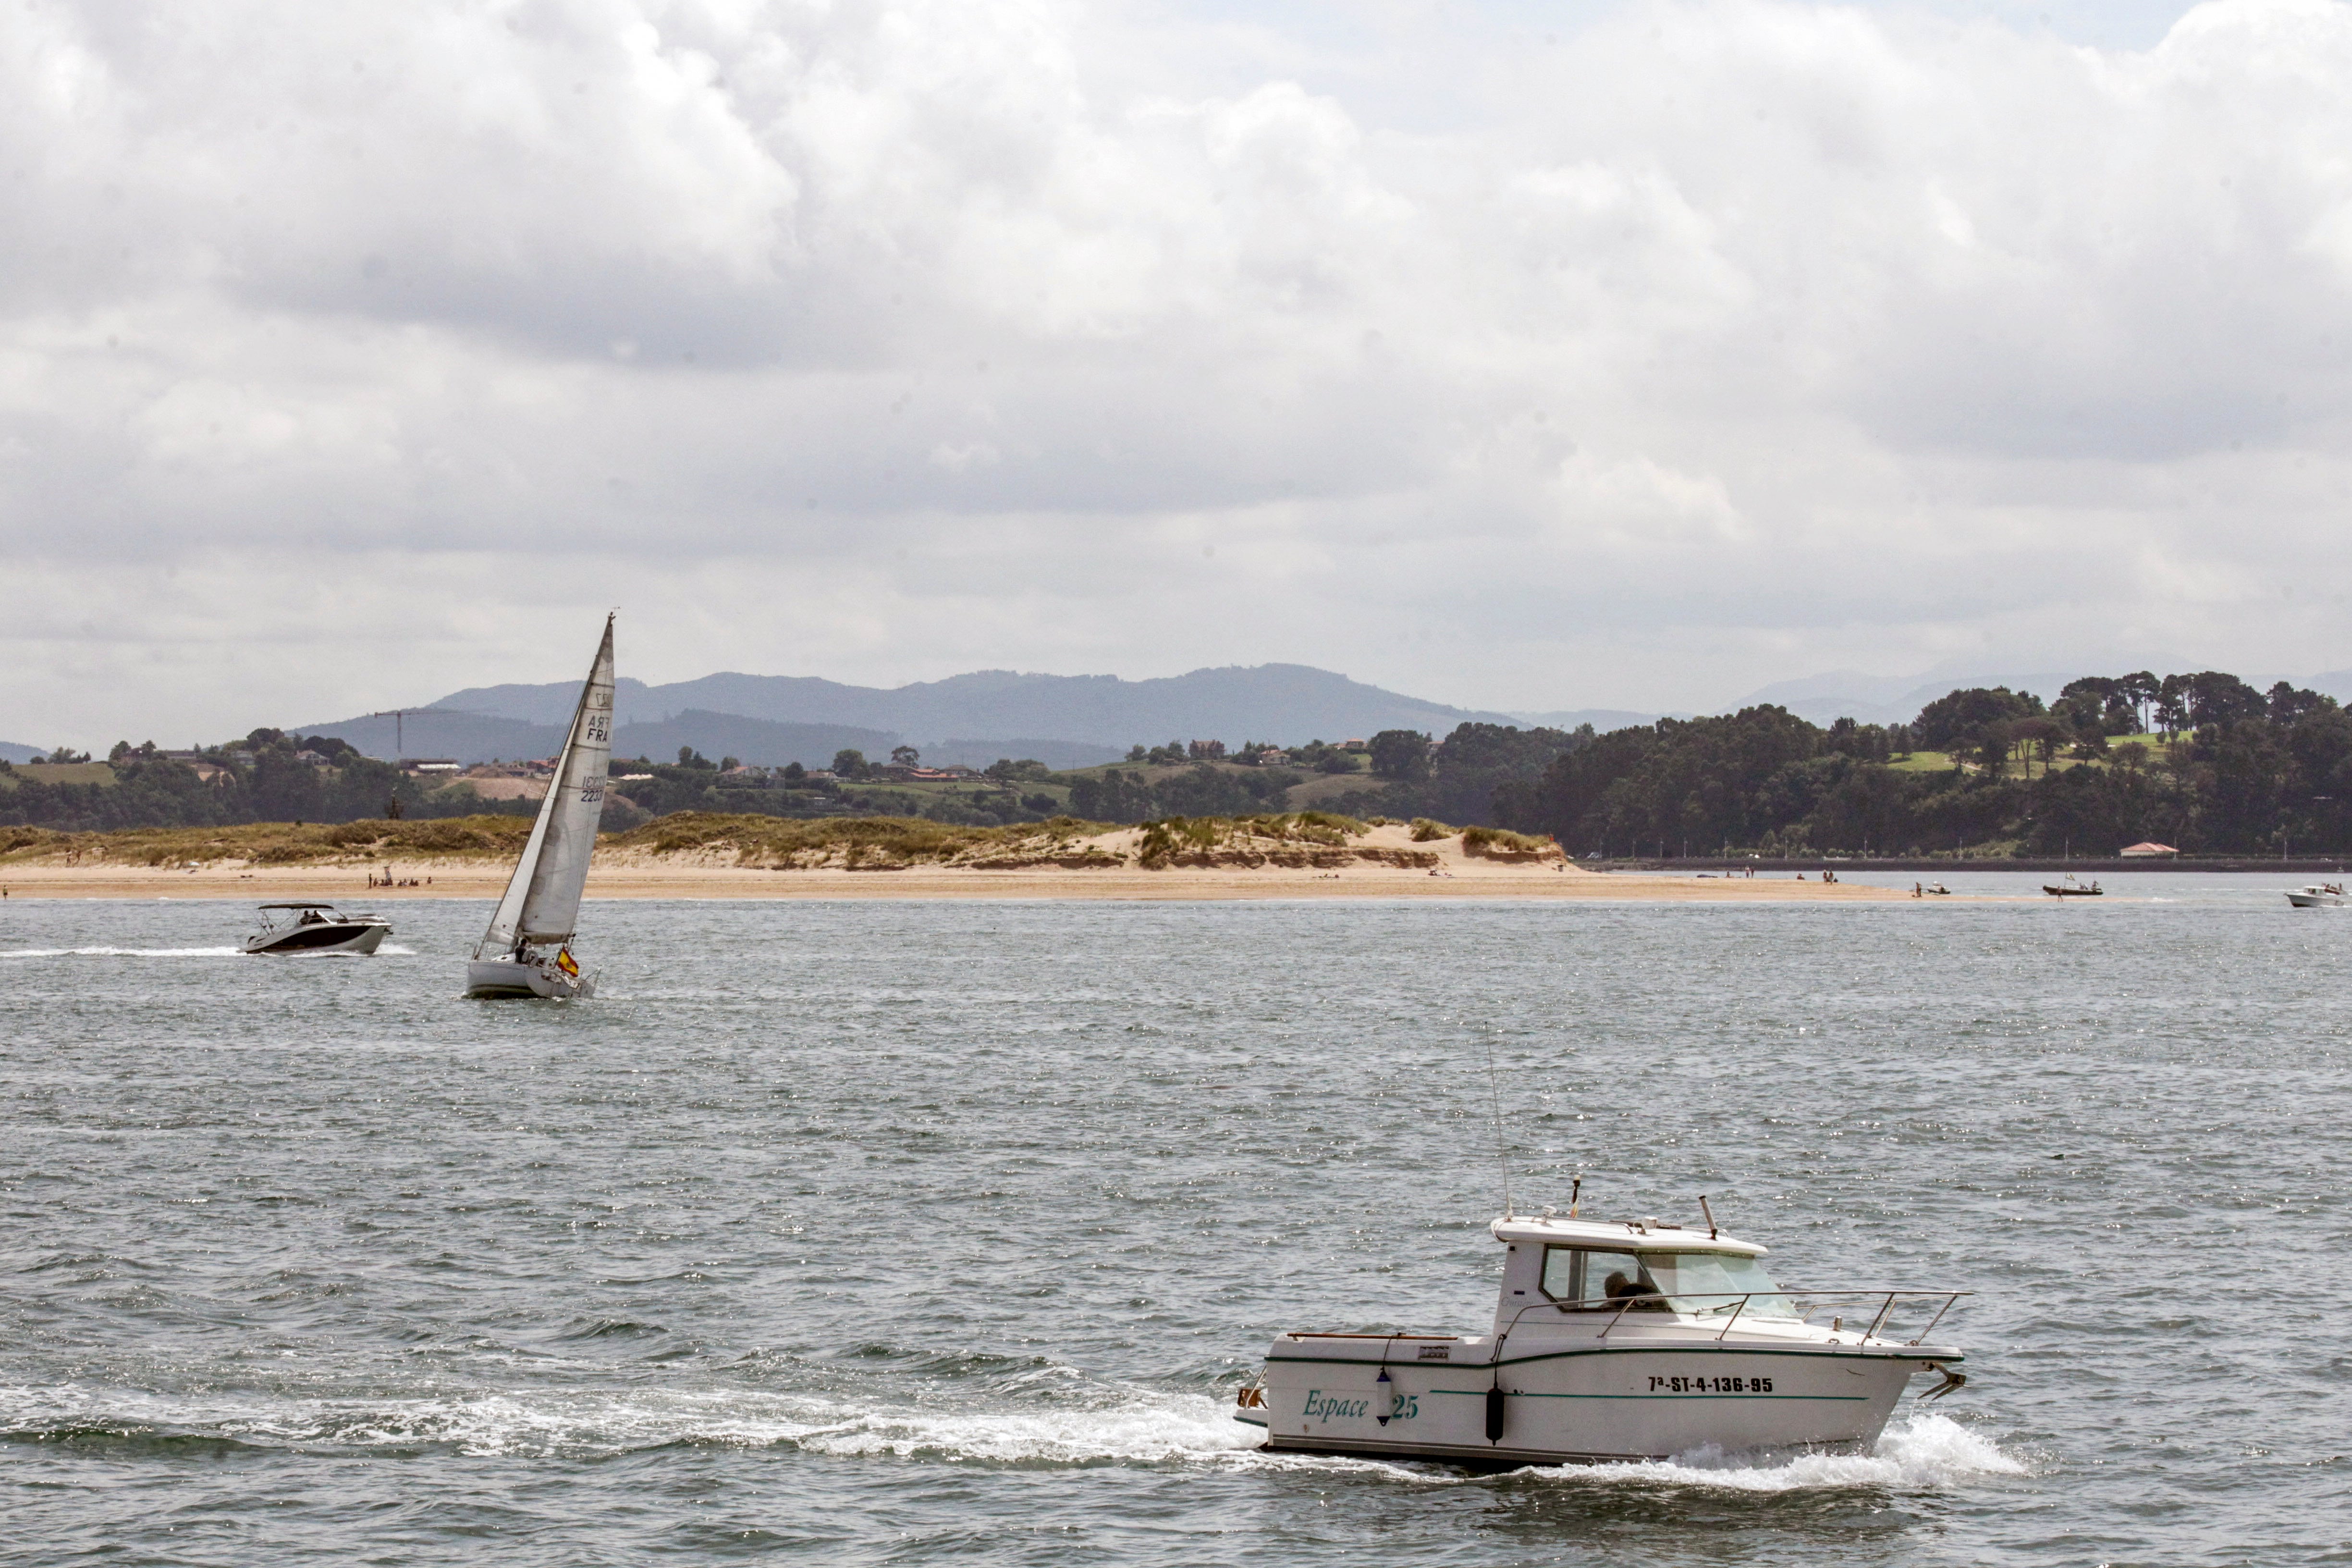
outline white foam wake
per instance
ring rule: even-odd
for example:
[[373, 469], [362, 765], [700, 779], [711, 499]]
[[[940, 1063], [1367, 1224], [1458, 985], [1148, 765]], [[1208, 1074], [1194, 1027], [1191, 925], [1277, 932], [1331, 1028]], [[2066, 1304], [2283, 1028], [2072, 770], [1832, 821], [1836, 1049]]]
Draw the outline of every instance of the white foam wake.
[[[1349, 1471], [1417, 1486], [1477, 1485], [1481, 1478], [1450, 1466], [1367, 1458], [1264, 1453], [1262, 1429], [1234, 1422], [1226, 1401], [1200, 1394], [1128, 1390], [1090, 1406], [950, 1411], [886, 1408], [817, 1396], [741, 1390], [537, 1391], [411, 1399], [229, 1401], [72, 1387], [0, 1389], [0, 1431], [32, 1432], [64, 1426], [196, 1434], [272, 1446], [369, 1449], [444, 1446], [477, 1457], [602, 1457], [681, 1445], [789, 1447], [839, 1457], [877, 1456], [1048, 1467], [1195, 1462], [1249, 1468]], [[1874, 1455], [1727, 1455], [1704, 1448], [1666, 1461], [1522, 1469], [1518, 1477], [1569, 1487], [1663, 1485], [1760, 1493], [1816, 1489], [1943, 1490], [1982, 1477], [2026, 1474], [2027, 1466], [1947, 1416], [1925, 1412], [1883, 1435]]]
[[[0, 959], [26, 959], [72, 957], [246, 957], [242, 949], [235, 946], [146, 949], [104, 946], [19, 950], [0, 950]], [[417, 950], [393, 943], [385, 943], [376, 951], [383, 955], [415, 956]], [[331, 958], [366, 956], [345, 953], [311, 953], [274, 956]]]
[[1780, 1457], [1728, 1454], [1704, 1448], [1664, 1461], [1601, 1466], [1556, 1473], [1563, 1482], [1574, 1484], [1664, 1483], [1759, 1492], [1848, 1489], [1938, 1489], [1984, 1476], [2025, 1474], [2029, 1467], [1945, 1415], [1921, 1413], [1883, 1433], [1872, 1455], [1802, 1453]]
[[443, 1445], [480, 1457], [604, 1456], [687, 1443], [761, 1447], [788, 1445], [831, 1455], [929, 1456], [954, 1461], [1069, 1465], [1158, 1462], [1228, 1455], [1258, 1443], [1258, 1430], [1232, 1422], [1227, 1403], [1202, 1395], [1129, 1392], [1108, 1405], [1053, 1410], [941, 1412], [864, 1406], [820, 1397], [734, 1390], [596, 1392], [548, 1391], [400, 1400], [201, 1400], [120, 1390], [67, 1389], [0, 1389], [0, 1430], [36, 1431], [65, 1426], [191, 1433], [276, 1446], [375, 1448]]
[[0, 958], [49, 958], [77, 956], [98, 957], [201, 957], [242, 956], [241, 949], [233, 946], [161, 949], [142, 949], [105, 946], [58, 949], [0, 950]]

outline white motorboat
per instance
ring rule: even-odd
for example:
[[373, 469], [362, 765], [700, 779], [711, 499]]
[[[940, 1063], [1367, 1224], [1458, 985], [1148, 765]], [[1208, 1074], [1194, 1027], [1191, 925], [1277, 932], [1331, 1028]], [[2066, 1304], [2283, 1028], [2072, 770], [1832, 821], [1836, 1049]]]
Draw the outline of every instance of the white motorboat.
[[602, 811], [608, 773], [614, 696], [613, 619], [610, 616], [583, 687], [551, 784], [502, 898], [467, 968], [468, 997], [572, 999], [593, 995], [593, 977], [583, 975], [571, 949]]
[[2299, 889], [2288, 891], [2285, 896], [2294, 908], [2343, 908], [2348, 903], [2345, 885], [2334, 883], [2308, 885]]
[[243, 941], [243, 951], [249, 954], [373, 954], [391, 931], [390, 921], [373, 913], [341, 914], [332, 904], [319, 901], [293, 900], [259, 905], [261, 927]]
[[[1708, 1447], [1728, 1451], [1782, 1448], [1867, 1451], [1916, 1373], [1942, 1373], [1925, 1398], [1961, 1386], [1963, 1351], [1926, 1338], [1962, 1291], [1798, 1290], [1779, 1287], [1760, 1263], [1766, 1248], [1716, 1233], [1643, 1221], [1616, 1225], [1550, 1215], [1499, 1217], [1490, 1228], [1507, 1251], [1493, 1330], [1485, 1335], [1290, 1331], [1275, 1340], [1260, 1374], [1239, 1392], [1235, 1419], [1265, 1428], [1267, 1449], [1444, 1460], [1487, 1468], [1663, 1458]], [[1907, 1338], [1895, 1321], [1924, 1323]]]

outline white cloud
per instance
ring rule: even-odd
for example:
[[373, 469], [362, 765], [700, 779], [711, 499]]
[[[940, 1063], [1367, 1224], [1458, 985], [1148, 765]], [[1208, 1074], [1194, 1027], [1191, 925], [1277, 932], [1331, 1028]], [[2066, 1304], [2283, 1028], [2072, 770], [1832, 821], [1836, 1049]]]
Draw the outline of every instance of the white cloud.
[[[920, 0], [530, 0], [320, 10], [256, 0], [32, 6], [0, 32], [0, 500], [5, 739], [99, 742], [152, 729], [227, 731], [568, 670], [567, 635], [619, 599], [639, 674], [667, 679], [727, 666], [889, 682], [989, 664], [1150, 675], [1211, 662], [1295, 658], [1478, 706], [1702, 705], [1811, 668], [1911, 668], [1993, 645], [2014, 661], [2093, 625], [2227, 665], [2314, 669], [2352, 662], [2339, 629], [2352, 384], [2352, 8], [2330, 0], [2213, 0], [2139, 53], [2073, 45], [2042, 30], [1770, 0], [1628, 5], [1557, 42], [1388, 16], [1337, 41], [1165, 12]], [[281, 651], [328, 638], [372, 656], [323, 668]]]

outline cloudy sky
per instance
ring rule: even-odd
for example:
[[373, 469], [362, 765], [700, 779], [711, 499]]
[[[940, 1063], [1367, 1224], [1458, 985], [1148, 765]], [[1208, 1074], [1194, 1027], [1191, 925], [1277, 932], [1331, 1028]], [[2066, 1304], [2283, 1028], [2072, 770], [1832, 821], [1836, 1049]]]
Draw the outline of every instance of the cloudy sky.
[[2014, 670], [2157, 650], [2254, 673], [2351, 666], [2352, 6], [2326, 0], [1825, 6], [1773, 0], [1361, 0], [1350, 5], [1020, 0], [447, 0], [329, 6], [262, 0], [0, 0], [0, 739], [174, 743], [426, 699], [462, 685], [572, 677], [614, 605], [625, 671], [656, 682], [729, 668], [890, 685], [985, 667], [1151, 677], [1211, 664], [1297, 660], [1465, 706], [1714, 708], [1769, 681], [1842, 667], [1893, 676], [1971, 659]]

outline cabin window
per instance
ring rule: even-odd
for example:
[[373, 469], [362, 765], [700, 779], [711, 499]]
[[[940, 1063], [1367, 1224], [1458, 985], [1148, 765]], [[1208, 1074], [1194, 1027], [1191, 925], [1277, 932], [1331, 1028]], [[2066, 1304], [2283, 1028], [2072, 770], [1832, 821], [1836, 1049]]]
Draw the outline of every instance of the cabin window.
[[1792, 1319], [1800, 1316], [1794, 1306], [1758, 1260], [1746, 1255], [1707, 1252], [1648, 1253], [1643, 1259], [1657, 1288], [1668, 1297], [1675, 1312], [1701, 1316], [1729, 1316]]
[[1628, 1297], [1651, 1293], [1653, 1289], [1643, 1279], [1642, 1260], [1633, 1253], [1552, 1246], [1547, 1248], [1541, 1284], [1544, 1294], [1560, 1305], [1563, 1310], [1618, 1310]]

